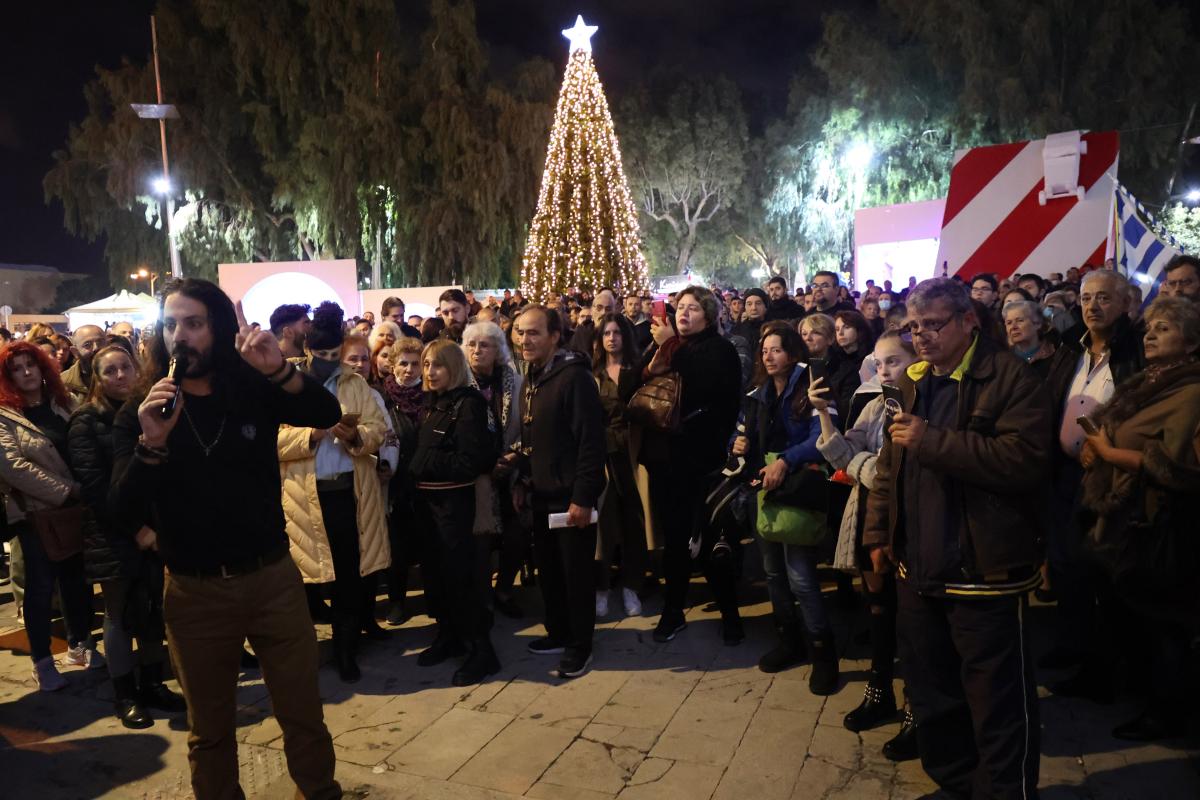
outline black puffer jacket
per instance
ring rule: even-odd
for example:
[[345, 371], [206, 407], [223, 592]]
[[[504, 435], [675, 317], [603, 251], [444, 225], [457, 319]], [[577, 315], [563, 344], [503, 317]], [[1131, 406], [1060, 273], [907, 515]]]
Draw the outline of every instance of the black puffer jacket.
[[498, 445], [494, 426], [490, 425], [486, 401], [481, 393], [473, 387], [466, 386], [431, 397], [429, 407], [423, 414], [416, 436], [415, 450], [408, 469], [416, 482], [429, 484], [442, 483], [464, 484], [473, 482], [478, 476], [490, 472], [498, 456]]
[[119, 523], [109, 514], [107, 501], [114, 458], [112, 428], [115, 411], [89, 403], [79, 408], [71, 418], [68, 435], [70, 466], [81, 487], [83, 501], [86, 507], [85, 521], [85, 568], [88, 581], [100, 582], [121, 578], [132, 578], [139, 574], [143, 562], [147, 555], [137, 547], [134, 537], [136, 529], [131, 530], [128, 523]]

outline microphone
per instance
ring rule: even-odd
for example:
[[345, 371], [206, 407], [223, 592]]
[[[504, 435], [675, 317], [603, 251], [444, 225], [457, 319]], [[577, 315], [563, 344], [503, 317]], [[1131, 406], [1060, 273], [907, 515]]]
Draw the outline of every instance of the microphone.
[[167, 378], [175, 382], [176, 388], [174, 396], [169, 398], [161, 410], [162, 419], [169, 419], [174, 413], [182, 390], [181, 381], [188, 368], [188, 359], [186, 351], [181, 346], [176, 346], [169, 361]]

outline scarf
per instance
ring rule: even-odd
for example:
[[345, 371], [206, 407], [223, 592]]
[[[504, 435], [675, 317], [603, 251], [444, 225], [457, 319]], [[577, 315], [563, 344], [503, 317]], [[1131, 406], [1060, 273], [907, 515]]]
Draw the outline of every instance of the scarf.
[[399, 413], [409, 418], [414, 424], [418, 422], [418, 416], [423, 404], [424, 393], [421, 382], [409, 387], [400, 385], [393, 375], [387, 375], [384, 380], [383, 387], [388, 398]]

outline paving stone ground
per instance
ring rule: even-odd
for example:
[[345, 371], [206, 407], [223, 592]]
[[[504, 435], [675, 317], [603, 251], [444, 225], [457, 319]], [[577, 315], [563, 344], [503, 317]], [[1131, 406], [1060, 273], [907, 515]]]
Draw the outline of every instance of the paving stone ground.
[[[321, 670], [321, 694], [337, 752], [339, 781], [371, 798], [498, 800], [517, 797], [582, 800], [883, 798], [909, 800], [934, 788], [916, 761], [895, 765], [881, 756], [880, 747], [898, 729], [898, 722], [858, 735], [843, 729], [840, 719], [861, 700], [867, 664], [860, 614], [844, 610], [836, 614], [844, 680], [841, 692], [825, 699], [808, 693], [806, 665], [770, 677], [755, 669], [757, 657], [773, 643], [767, 603], [759, 585], [744, 604], [748, 637], [739, 647], [722, 646], [715, 614], [697, 606], [688, 613], [689, 627], [673, 642], [660, 645], [650, 639], [659, 604], [651, 598], [642, 617], [625, 619], [619, 610], [598, 624], [594, 670], [572, 683], [551, 677], [554, 660], [526, 654], [525, 644], [541, 634], [535, 590], [523, 591], [526, 621], [498, 620], [494, 638], [504, 669], [484, 685], [464, 690], [449, 685], [453, 664], [419, 669], [414, 655], [432, 639], [430, 620], [418, 614], [384, 643], [367, 645], [361, 657], [364, 679], [353, 687], [343, 685], [329, 666]], [[0, 606], [0, 797], [57, 800], [89, 798], [190, 799], [183, 718], [162, 719], [145, 731], [125, 731], [111, 715], [111, 692], [105, 672], [66, 671], [71, 687], [57, 694], [39, 694], [32, 680], [23, 631], [16, 627], [12, 602]], [[1200, 769], [1195, 740], [1137, 746], [1111, 739], [1109, 729], [1137, 711], [1131, 699], [1106, 707], [1047, 695], [1042, 689], [1042, 798], [1200, 798]], [[242, 781], [247, 797], [283, 800], [294, 794], [266, 688], [256, 672], [244, 673], [239, 692], [238, 736]], [[1034, 630], [1046, 630], [1047, 608], [1033, 610]]]

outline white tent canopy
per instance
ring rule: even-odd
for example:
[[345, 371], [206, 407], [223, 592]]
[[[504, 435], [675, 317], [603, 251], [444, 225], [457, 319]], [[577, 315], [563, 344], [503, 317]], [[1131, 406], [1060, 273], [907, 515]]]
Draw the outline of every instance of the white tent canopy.
[[152, 323], [158, 318], [158, 302], [151, 296], [144, 293], [131, 293], [125, 289], [116, 294], [84, 305], [69, 309], [64, 313], [68, 317], [70, 330], [74, 330], [81, 326], [90, 324], [103, 327], [119, 321], [128, 321], [139, 327]]

